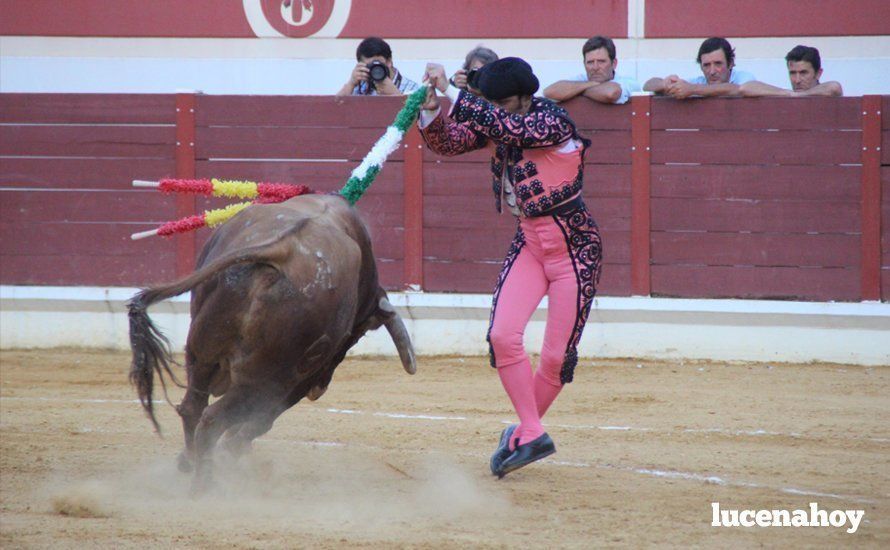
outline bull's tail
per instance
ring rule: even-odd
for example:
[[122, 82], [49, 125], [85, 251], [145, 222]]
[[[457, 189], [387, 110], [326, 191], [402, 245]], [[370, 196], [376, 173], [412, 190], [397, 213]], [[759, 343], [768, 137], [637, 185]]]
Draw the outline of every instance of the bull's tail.
[[130, 345], [132, 352], [132, 361], [129, 376], [130, 381], [136, 388], [140, 401], [155, 429], [159, 434], [161, 430], [154, 414], [152, 397], [154, 381], [154, 372], [157, 371], [162, 384], [165, 385], [163, 374], [165, 370], [175, 383], [176, 379], [169, 366], [173, 359], [169, 341], [154, 324], [148, 315], [146, 309], [152, 302], [146, 300], [147, 289], [136, 295], [128, 304], [129, 314], [129, 329]]
[[136, 387], [139, 399], [156, 431], [160, 434], [160, 427], [155, 416], [152, 399], [155, 373], [157, 373], [166, 397], [165, 373], [176, 384], [182, 386], [177, 379], [170, 367], [173, 357], [169, 341], [151, 320], [146, 309], [153, 304], [184, 293], [192, 289], [202, 282], [233, 265], [241, 263], [263, 263], [274, 265], [284, 261], [289, 252], [285, 242], [281, 239], [274, 242], [238, 251], [237, 253], [221, 257], [178, 281], [165, 285], [145, 289], [136, 294], [127, 304], [129, 312], [129, 332], [132, 360], [129, 376], [131, 383]]

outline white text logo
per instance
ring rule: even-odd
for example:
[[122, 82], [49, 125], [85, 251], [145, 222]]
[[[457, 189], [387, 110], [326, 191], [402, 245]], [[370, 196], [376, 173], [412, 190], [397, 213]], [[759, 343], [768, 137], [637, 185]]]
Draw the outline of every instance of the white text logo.
[[850, 527], [845, 530], [851, 534], [856, 532], [864, 515], [864, 510], [838, 510], [828, 511], [819, 509], [818, 504], [814, 502], [809, 504], [809, 511], [798, 509], [792, 511], [786, 510], [721, 510], [718, 502], [712, 502], [712, 526], [737, 527], [828, 527], [844, 527], [849, 521]]

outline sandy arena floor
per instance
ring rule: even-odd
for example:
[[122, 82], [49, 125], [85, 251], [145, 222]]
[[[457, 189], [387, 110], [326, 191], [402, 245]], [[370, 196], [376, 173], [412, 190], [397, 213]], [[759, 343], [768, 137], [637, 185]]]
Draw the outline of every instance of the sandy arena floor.
[[[498, 481], [488, 473], [488, 459], [505, 421], [511, 420], [509, 403], [485, 357], [420, 359], [416, 377], [406, 375], [396, 360], [350, 360], [341, 365], [328, 392], [318, 402], [302, 402], [281, 417], [271, 432], [257, 441], [252, 455], [216, 468], [218, 485], [206, 498], [188, 499], [189, 475], [178, 473], [174, 460], [181, 446], [181, 426], [175, 411], [165, 403], [157, 404], [165, 438], [154, 435], [127, 381], [128, 354], [59, 349], [55, 351], [5, 351], [0, 356], [0, 541], [2, 548], [154, 547], [159, 548], [392, 548], [673, 546], [890, 547], [890, 369], [827, 365], [786, 365], [585, 361], [544, 422], [559, 447], [557, 454]], [[865, 509], [864, 520], [854, 535], [841, 528], [711, 527], [711, 502], [725, 509], [807, 509], [812, 501], [822, 509]], [[177, 403], [181, 390], [170, 393]]]

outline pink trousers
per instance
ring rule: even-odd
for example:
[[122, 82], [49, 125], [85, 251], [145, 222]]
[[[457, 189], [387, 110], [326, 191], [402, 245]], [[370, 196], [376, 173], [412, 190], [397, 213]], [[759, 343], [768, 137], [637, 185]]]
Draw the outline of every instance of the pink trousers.
[[[497, 367], [503, 384], [520, 419], [517, 435], [522, 445], [542, 434], [540, 420], [564, 384], [571, 382], [577, 361], [577, 346], [589, 313], [601, 272], [602, 244], [597, 226], [583, 202], [579, 200], [557, 214], [520, 219], [519, 226], [502, 268], [494, 294], [488, 337], [492, 366]], [[545, 295], [548, 299], [547, 319], [539, 366], [534, 375], [523, 343], [525, 328], [530, 318]]]

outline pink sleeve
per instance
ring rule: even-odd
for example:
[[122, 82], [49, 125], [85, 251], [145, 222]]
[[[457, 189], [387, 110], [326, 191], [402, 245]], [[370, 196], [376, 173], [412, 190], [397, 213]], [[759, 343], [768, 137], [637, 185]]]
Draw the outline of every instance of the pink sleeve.
[[468, 124], [471, 129], [481, 133], [492, 140], [513, 146], [524, 148], [548, 147], [562, 143], [572, 138], [576, 133], [574, 125], [563, 109], [548, 101], [535, 104], [539, 107], [523, 115], [510, 113], [493, 105], [481, 97], [462, 91], [452, 109], [452, 116], [456, 122]]
[[474, 131], [466, 124], [460, 124], [447, 120], [441, 113], [425, 127], [421, 129], [421, 135], [431, 150], [439, 155], [448, 156], [454, 156], [482, 148], [486, 145], [486, 138]]

